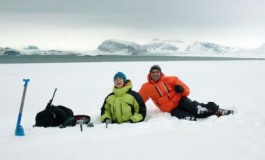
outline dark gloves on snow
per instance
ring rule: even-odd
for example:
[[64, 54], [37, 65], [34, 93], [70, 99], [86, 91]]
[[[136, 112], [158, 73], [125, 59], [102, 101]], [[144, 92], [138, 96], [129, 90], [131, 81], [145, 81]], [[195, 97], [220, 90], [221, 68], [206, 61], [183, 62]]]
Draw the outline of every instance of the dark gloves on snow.
[[184, 88], [180, 85], [175, 85], [175, 90], [176, 92], [181, 94], [184, 90]]

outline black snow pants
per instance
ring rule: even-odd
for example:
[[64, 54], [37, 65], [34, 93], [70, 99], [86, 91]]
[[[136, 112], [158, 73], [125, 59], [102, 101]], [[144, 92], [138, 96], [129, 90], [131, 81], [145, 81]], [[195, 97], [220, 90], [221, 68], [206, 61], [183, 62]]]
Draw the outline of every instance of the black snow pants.
[[207, 104], [201, 103], [196, 102], [198, 101], [193, 101], [191, 100], [187, 97], [183, 97], [180, 101], [179, 105], [170, 112], [171, 115], [176, 117], [180, 119], [184, 119], [196, 121], [199, 118], [205, 118], [209, 116], [213, 115], [218, 111], [219, 107], [218, 105], [217, 105], [213, 102], [208, 102]]

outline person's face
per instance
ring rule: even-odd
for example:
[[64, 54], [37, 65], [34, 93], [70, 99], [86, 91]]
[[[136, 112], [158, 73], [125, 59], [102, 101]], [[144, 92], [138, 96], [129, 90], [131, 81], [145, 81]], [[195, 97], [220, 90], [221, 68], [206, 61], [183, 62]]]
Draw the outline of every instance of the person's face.
[[116, 88], [122, 88], [124, 85], [124, 80], [121, 78], [119, 77], [115, 79], [114, 84]]
[[161, 74], [159, 70], [155, 69], [151, 71], [150, 75], [152, 80], [155, 81], [159, 81], [161, 76]]

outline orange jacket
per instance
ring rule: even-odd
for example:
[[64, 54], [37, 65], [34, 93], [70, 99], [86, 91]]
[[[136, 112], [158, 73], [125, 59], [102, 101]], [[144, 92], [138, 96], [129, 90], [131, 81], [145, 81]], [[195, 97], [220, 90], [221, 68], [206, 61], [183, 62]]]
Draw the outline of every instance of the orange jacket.
[[[147, 77], [148, 81], [149, 82], [144, 83], [141, 88], [139, 92], [145, 103], [150, 97], [152, 100], [159, 109], [164, 112], [169, 112], [173, 109], [177, 107], [181, 98], [181, 97], [188, 96], [190, 92], [188, 86], [177, 77], [175, 76], [170, 76], [166, 77], [163, 73], [161, 73], [161, 77], [159, 81], [158, 82], [152, 81], [149, 73]], [[184, 91], [180, 94], [175, 91], [175, 85], [181, 85], [184, 89]]]

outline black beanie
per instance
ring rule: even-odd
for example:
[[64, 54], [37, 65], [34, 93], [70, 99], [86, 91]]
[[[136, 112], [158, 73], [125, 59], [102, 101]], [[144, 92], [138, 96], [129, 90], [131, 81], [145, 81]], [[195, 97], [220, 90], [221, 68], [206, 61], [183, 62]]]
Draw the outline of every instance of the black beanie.
[[150, 74], [151, 72], [151, 71], [155, 69], [159, 70], [160, 74], [161, 73], [161, 69], [159, 65], [153, 65], [150, 69]]

